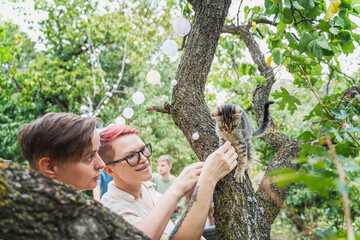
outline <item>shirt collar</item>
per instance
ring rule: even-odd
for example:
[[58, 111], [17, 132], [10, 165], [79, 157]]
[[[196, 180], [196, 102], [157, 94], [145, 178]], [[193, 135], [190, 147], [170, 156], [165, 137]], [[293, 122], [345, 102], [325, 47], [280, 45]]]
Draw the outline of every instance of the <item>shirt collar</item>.
[[[135, 201], [135, 197], [132, 195], [118, 188], [114, 185], [114, 181], [111, 181], [108, 185], [108, 193], [114, 197], [115, 198], [119, 198], [129, 202], [131, 202]], [[148, 189], [153, 187], [154, 183], [153, 183], [150, 181], [149, 181], [141, 183]]]

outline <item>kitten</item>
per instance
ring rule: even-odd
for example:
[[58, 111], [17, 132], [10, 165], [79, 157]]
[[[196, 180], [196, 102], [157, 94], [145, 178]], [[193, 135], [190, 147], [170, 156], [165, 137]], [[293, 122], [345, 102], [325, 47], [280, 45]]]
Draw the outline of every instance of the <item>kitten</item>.
[[253, 137], [261, 137], [269, 125], [270, 122], [269, 105], [275, 103], [272, 101], [268, 101], [264, 107], [264, 118], [259, 128], [254, 132], [250, 119], [244, 110], [239, 105], [226, 104], [218, 107], [210, 114], [216, 121], [216, 132], [219, 138], [219, 142], [220, 146], [224, 144], [227, 139], [234, 147], [238, 155], [238, 164], [234, 176], [237, 182], [243, 182], [245, 174], [245, 169], [249, 175], [254, 160], [253, 145]]

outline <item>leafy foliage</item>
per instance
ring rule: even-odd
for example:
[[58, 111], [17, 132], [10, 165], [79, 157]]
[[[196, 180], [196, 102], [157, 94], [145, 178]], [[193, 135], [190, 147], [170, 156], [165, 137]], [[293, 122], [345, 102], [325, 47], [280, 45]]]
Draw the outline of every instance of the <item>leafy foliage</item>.
[[[0, 149], [7, 159], [22, 162], [16, 142], [16, 132], [19, 126], [51, 111], [68, 111], [80, 114], [80, 105], [87, 105], [90, 113], [100, 117], [102, 127], [112, 123], [131, 102], [131, 94], [138, 90], [145, 92], [146, 104], [133, 106], [136, 116], [127, 122], [141, 130], [141, 135], [146, 142], [151, 142], [155, 149], [153, 159], [163, 154], [175, 156], [174, 173], [179, 173], [184, 166], [197, 160], [181, 132], [174, 125], [170, 117], [151, 112], [144, 112], [146, 108], [171, 100], [170, 82], [175, 76], [177, 62], [165, 56], [157, 56], [160, 45], [171, 33], [171, 25], [168, 16], [181, 9], [184, 16], [193, 21], [194, 11], [187, 1], [168, 1], [159, 7], [142, 0], [131, 2], [119, 1], [115, 8], [110, 5], [101, 10], [99, 3], [95, 1], [87, 2], [82, 0], [49, 2], [38, 0], [34, 3], [37, 9], [48, 13], [48, 18], [40, 22], [41, 29], [46, 50], [34, 51], [34, 43], [12, 23], [0, 22], [0, 99], [2, 103], [0, 107]], [[244, 18], [242, 23], [239, 16], [226, 20], [226, 24], [249, 26], [249, 30], [261, 47], [265, 46], [265, 64], [273, 68], [274, 74], [284, 68], [292, 76], [286, 81], [278, 80], [270, 96], [277, 100], [277, 108], [271, 108], [271, 116], [278, 129], [288, 136], [301, 140], [299, 157], [296, 161], [302, 165], [300, 171], [285, 169], [271, 173], [281, 187], [293, 183], [286, 204], [324, 238], [336, 238], [344, 236], [345, 228], [341, 193], [344, 188], [348, 193], [351, 210], [351, 219], [356, 233], [360, 235], [359, 178], [359, 132], [360, 96], [358, 91], [343, 92], [352, 87], [359, 86], [360, 71], [350, 76], [343, 71], [341, 61], [343, 56], [351, 56], [360, 44], [358, 26], [354, 19], [359, 17], [360, 1], [342, 0], [332, 0], [329, 7], [324, 0], [266, 0], [257, 6], [245, 6], [239, 15]], [[205, 98], [210, 109], [223, 102], [239, 103], [253, 118], [252, 93], [257, 85], [266, 83], [265, 77], [260, 74], [257, 65], [250, 61], [245, 51], [246, 47], [240, 36], [225, 34], [220, 37], [206, 88]], [[255, 165], [256, 171], [263, 171], [275, 153], [264, 141], [256, 139], [255, 151], [263, 165]], [[273, 234], [290, 239], [307, 238], [294, 230], [283, 229], [284, 224], [292, 225], [291, 221], [280, 215], [273, 225]], [[339, 185], [339, 174], [325, 140], [326, 133], [330, 137], [346, 176], [346, 186]], [[162, 81], [161, 87], [149, 85], [145, 82], [146, 73], [153, 68], [161, 73]], [[125, 64], [120, 84], [116, 86], [125, 56]], [[264, 24], [258, 19], [266, 19], [268, 24]], [[181, 43], [182, 39], [178, 38], [176, 42]]]

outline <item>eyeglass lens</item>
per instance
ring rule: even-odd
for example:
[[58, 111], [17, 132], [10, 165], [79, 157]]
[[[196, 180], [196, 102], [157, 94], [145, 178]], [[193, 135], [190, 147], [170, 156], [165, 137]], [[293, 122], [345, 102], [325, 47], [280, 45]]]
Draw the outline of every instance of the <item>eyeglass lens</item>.
[[132, 153], [128, 156], [127, 157], [127, 161], [131, 166], [135, 166], [139, 163], [140, 159], [140, 153], [141, 153], [147, 158], [151, 156], [152, 151], [151, 146], [150, 144], [146, 144], [141, 151]]

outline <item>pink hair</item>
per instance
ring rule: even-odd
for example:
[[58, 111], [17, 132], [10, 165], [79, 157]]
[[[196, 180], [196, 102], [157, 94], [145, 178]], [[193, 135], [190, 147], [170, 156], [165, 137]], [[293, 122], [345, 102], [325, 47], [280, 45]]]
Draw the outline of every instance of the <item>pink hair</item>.
[[102, 158], [105, 162], [108, 162], [109, 158], [111, 158], [112, 151], [112, 142], [119, 137], [125, 135], [130, 134], [134, 134], [139, 135], [139, 131], [132, 127], [127, 125], [112, 125], [101, 131], [100, 136], [100, 144], [99, 153]]

